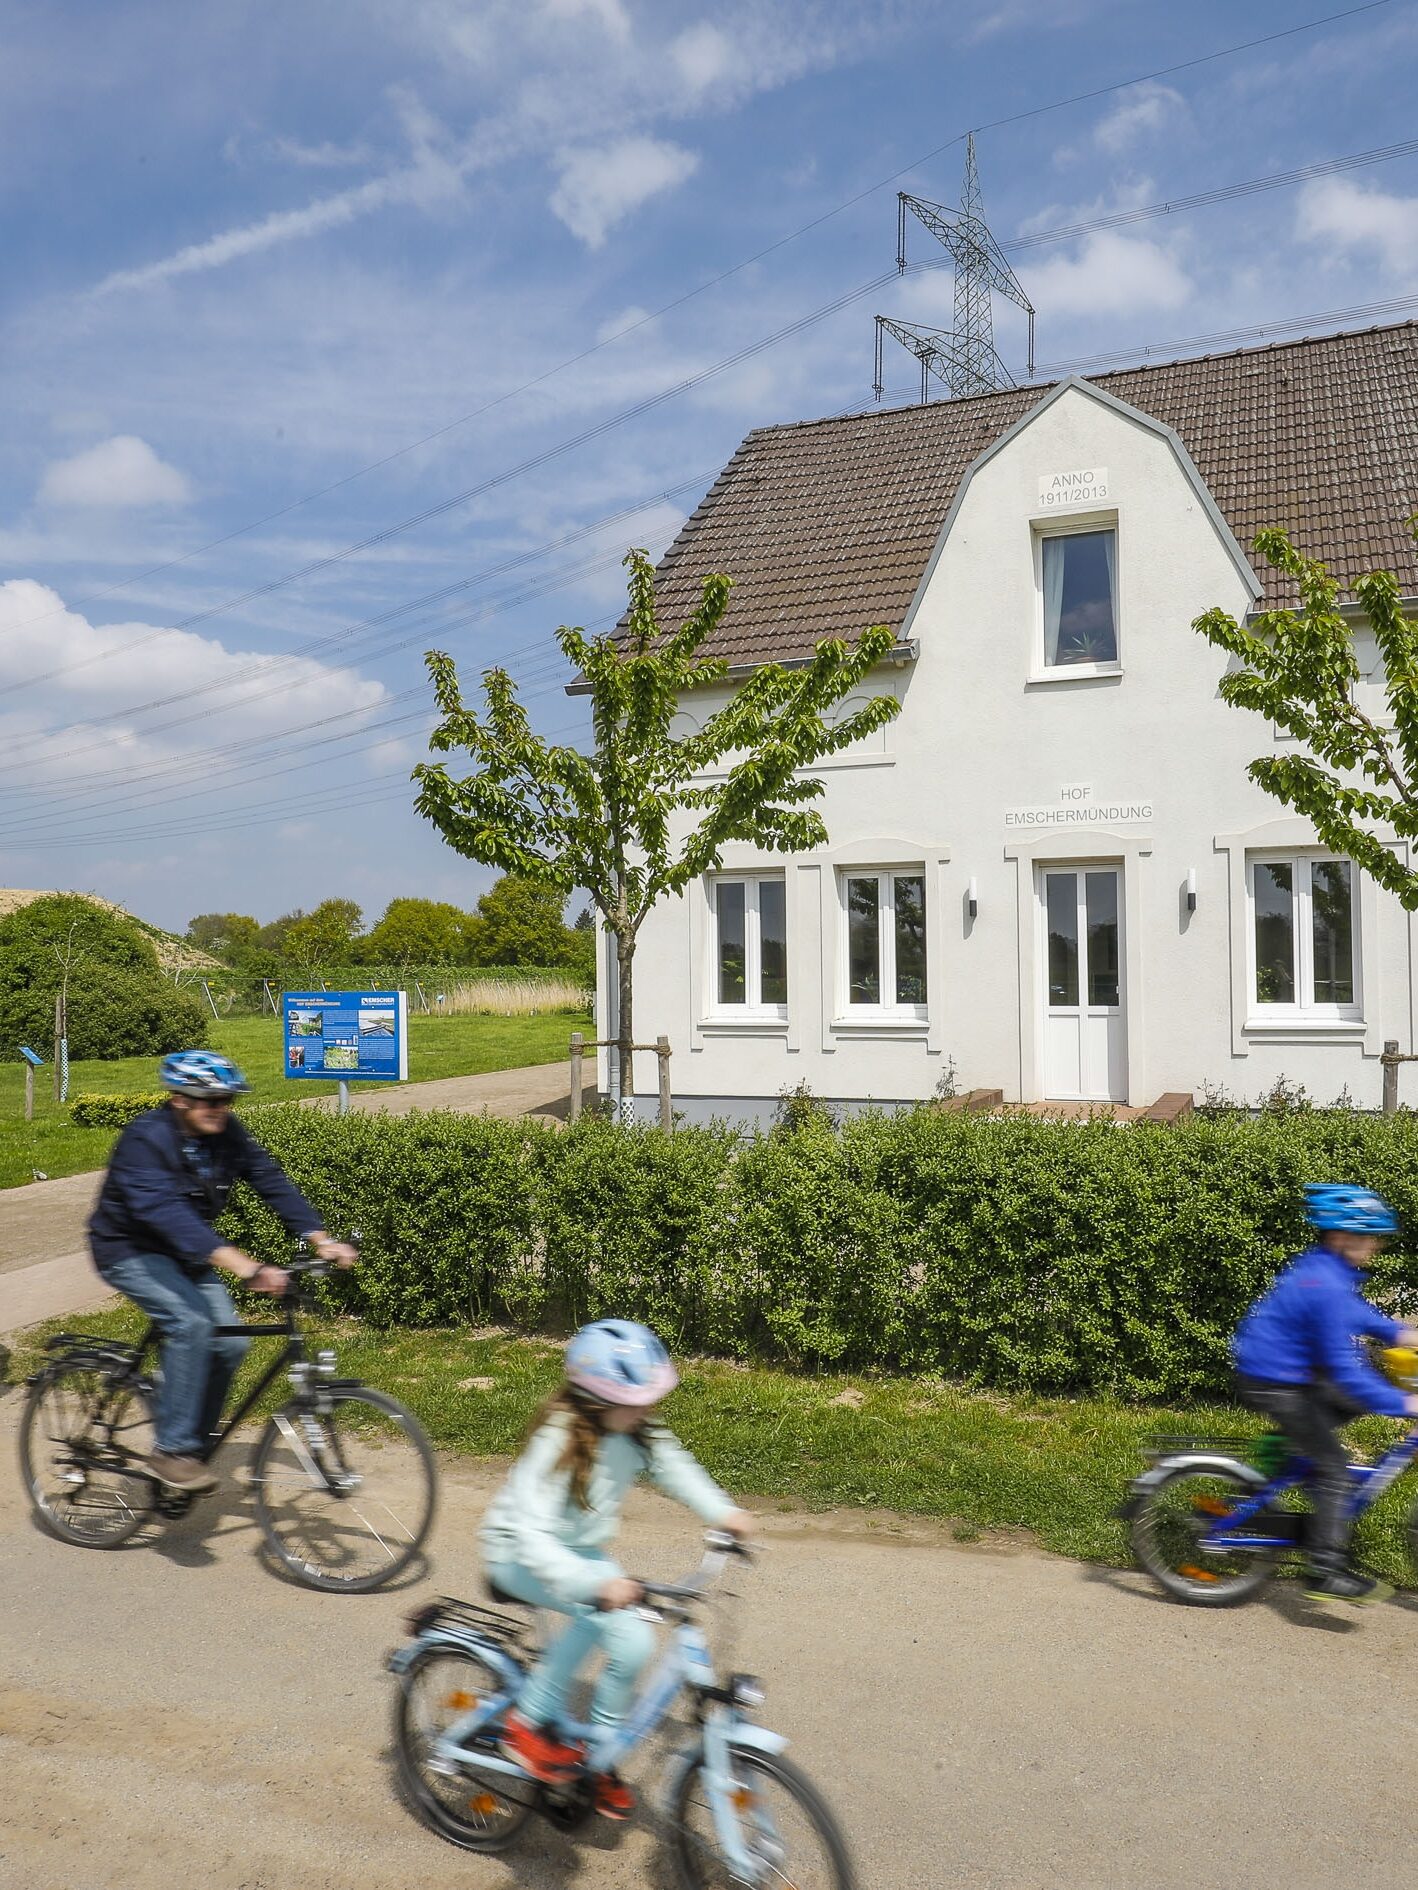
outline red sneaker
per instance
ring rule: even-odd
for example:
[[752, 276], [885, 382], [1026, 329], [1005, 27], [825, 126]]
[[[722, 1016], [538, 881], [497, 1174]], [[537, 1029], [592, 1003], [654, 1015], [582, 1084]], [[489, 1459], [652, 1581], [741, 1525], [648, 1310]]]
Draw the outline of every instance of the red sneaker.
[[599, 1775], [596, 1781], [595, 1809], [598, 1814], [614, 1821], [623, 1821], [631, 1817], [636, 1807], [636, 1800], [633, 1793], [613, 1771]]
[[514, 1711], [505, 1719], [502, 1743], [504, 1754], [517, 1762], [534, 1778], [543, 1783], [556, 1784], [569, 1782], [583, 1765], [586, 1756], [584, 1744], [563, 1742], [550, 1728], [535, 1728]]

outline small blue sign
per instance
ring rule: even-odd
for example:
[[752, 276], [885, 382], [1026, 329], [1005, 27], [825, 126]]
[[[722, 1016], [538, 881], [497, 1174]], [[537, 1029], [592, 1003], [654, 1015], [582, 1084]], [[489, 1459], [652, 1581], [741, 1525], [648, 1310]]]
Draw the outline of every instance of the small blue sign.
[[284, 1075], [293, 1080], [408, 1081], [407, 1048], [407, 997], [403, 991], [319, 992], [283, 993]]
[[44, 1059], [37, 1053], [27, 1046], [20, 1046], [20, 1053], [23, 1059], [32, 1067], [36, 1068], [43, 1065]]

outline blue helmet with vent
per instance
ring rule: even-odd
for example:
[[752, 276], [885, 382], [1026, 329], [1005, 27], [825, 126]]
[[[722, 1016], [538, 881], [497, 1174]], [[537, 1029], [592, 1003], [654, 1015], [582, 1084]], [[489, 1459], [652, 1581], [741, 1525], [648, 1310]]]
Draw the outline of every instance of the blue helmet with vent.
[[201, 1050], [186, 1050], [172, 1053], [164, 1058], [159, 1068], [159, 1077], [164, 1086], [176, 1093], [196, 1098], [225, 1099], [248, 1090], [250, 1086], [237, 1065], [222, 1054]]
[[1399, 1224], [1397, 1214], [1378, 1194], [1362, 1187], [1346, 1184], [1311, 1184], [1305, 1187], [1305, 1212], [1308, 1223], [1318, 1231], [1341, 1231], [1381, 1236], [1397, 1233]]
[[678, 1374], [662, 1341], [650, 1328], [635, 1322], [607, 1319], [584, 1326], [569, 1343], [565, 1356], [565, 1374], [570, 1384], [586, 1396], [602, 1404], [641, 1407], [657, 1404], [678, 1382]]

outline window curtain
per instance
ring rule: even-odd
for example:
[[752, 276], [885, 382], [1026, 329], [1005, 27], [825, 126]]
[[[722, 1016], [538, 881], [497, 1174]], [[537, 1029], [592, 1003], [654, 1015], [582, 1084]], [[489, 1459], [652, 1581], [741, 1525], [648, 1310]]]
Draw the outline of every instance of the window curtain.
[[1049, 666], [1057, 665], [1067, 540], [1063, 537], [1045, 537], [1042, 542], [1042, 565], [1044, 598], [1045, 664]]
[[1110, 626], [1112, 647], [1109, 656], [1106, 660], [1115, 661], [1117, 657], [1115, 561], [1116, 547], [1115, 534], [1111, 529], [1100, 533], [1104, 549], [1108, 581]]

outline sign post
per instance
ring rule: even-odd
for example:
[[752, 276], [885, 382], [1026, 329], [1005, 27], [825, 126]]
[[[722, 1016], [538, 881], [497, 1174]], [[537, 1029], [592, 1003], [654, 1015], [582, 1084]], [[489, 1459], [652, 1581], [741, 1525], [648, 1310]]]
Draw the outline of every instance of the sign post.
[[361, 1081], [403, 1082], [408, 1080], [407, 995], [404, 991], [341, 992], [324, 990], [283, 994], [283, 1068], [290, 1080], [333, 1081], [338, 1084], [338, 1114], [348, 1113], [350, 1083]]
[[25, 1077], [25, 1119], [32, 1122], [34, 1111], [34, 1099], [35, 1069], [42, 1066], [43, 1060], [39, 1054], [27, 1046], [21, 1046], [20, 1053], [26, 1064]]

